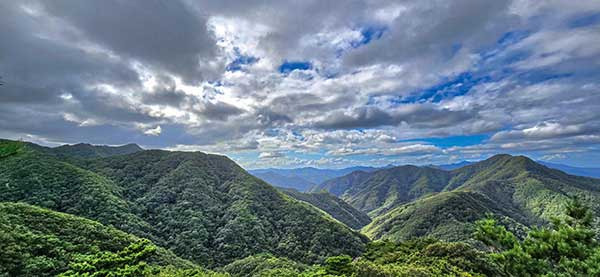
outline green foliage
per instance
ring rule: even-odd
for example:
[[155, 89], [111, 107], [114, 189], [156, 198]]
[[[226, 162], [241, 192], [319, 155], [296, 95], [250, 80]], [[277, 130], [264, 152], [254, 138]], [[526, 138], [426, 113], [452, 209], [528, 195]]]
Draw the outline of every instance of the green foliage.
[[279, 258], [269, 254], [257, 254], [259, 255], [250, 256], [240, 260], [234, 261], [223, 268], [224, 271], [230, 274], [234, 277], [247, 277], [254, 276], [258, 277], [269, 276], [297, 276], [308, 269], [309, 267], [303, 264], [284, 258]]
[[23, 143], [14, 141], [4, 140], [0, 140], [0, 159], [13, 155], [15, 155], [23, 151], [23, 147], [24, 147]]
[[548, 168], [522, 156], [496, 155], [490, 159], [448, 172], [451, 177], [444, 186], [444, 191], [433, 195], [422, 197], [412, 202], [397, 206], [373, 219], [372, 223], [363, 228], [363, 232], [373, 239], [382, 239], [400, 240], [429, 235], [445, 240], [456, 241], [469, 240], [474, 230], [474, 222], [485, 217], [488, 213], [492, 214], [520, 238], [524, 235], [526, 227], [546, 224], [561, 213], [570, 197], [579, 196], [583, 202], [590, 206], [595, 214], [600, 213], [600, 180], [589, 178], [573, 176]]
[[307, 266], [299, 263], [269, 255], [260, 255], [248, 257], [225, 266], [224, 270], [234, 276], [280, 276], [327, 277], [341, 276], [352, 277], [363, 277], [380, 276], [384, 277], [407, 276], [494, 276], [500, 274], [500, 269], [484, 253], [465, 243], [448, 243], [429, 238], [424, 238], [398, 243], [387, 241], [380, 241], [369, 244], [366, 251], [362, 256], [355, 258], [345, 255], [329, 257], [321, 265]]
[[427, 167], [418, 167], [409, 165], [403, 166], [388, 168], [372, 172], [357, 172], [327, 181], [312, 190], [317, 191], [325, 190], [341, 197], [354, 207], [373, 216], [379, 215], [397, 206], [430, 194], [441, 191], [450, 179], [451, 174], [443, 170]]
[[[118, 251], [141, 239], [110, 227], [105, 226], [93, 221], [71, 215], [60, 213], [21, 203], [0, 203], [0, 244], [3, 248], [0, 252], [0, 276], [53, 276], [67, 270], [69, 263], [73, 262], [80, 257]], [[163, 265], [169, 264], [183, 269], [196, 267], [194, 265], [177, 257], [170, 252], [145, 242], [145, 246], [149, 247], [152, 251], [139, 258], [148, 264]]]
[[148, 257], [155, 254], [158, 249], [148, 240], [141, 240], [133, 243], [117, 253], [109, 252], [103, 252], [92, 255], [80, 255], [76, 257], [74, 261], [69, 264], [69, 270], [63, 273], [59, 274], [59, 277], [70, 277], [87, 276], [91, 277], [110, 276], [120, 276], [124, 277], [145, 276], [150, 274], [150, 268], [145, 261]]
[[489, 246], [493, 253], [489, 255], [502, 269], [503, 274], [509, 276], [600, 276], [600, 245], [595, 237], [596, 233], [592, 228], [592, 213], [578, 200], [573, 200], [567, 206], [567, 214], [562, 218], [554, 218], [551, 226], [533, 229], [524, 240], [519, 240], [515, 235], [508, 231], [502, 226], [497, 225], [494, 219], [486, 219], [478, 222], [476, 237]]
[[350, 276], [355, 271], [355, 267], [352, 264], [352, 258], [347, 255], [337, 256], [331, 257], [326, 259], [324, 266], [327, 273], [333, 275], [346, 276]]
[[[0, 163], [0, 201], [19, 201], [96, 220], [102, 223], [150, 240], [157, 245], [171, 250], [181, 257], [203, 265], [214, 267], [224, 265], [240, 258], [259, 253], [270, 253], [307, 263], [318, 262], [329, 256], [342, 254], [359, 255], [368, 239], [324, 214], [312, 206], [293, 199], [279, 192], [269, 185], [250, 175], [226, 157], [201, 153], [191, 153], [151, 150], [100, 158], [72, 158], [74, 148], [52, 149], [30, 144], [24, 144], [21, 150], [2, 159]], [[85, 149], [99, 150], [93, 146], [79, 145]], [[3, 142], [2, 146], [19, 142]]]
[[325, 212], [341, 222], [354, 229], [359, 229], [371, 222], [370, 216], [356, 209], [344, 201], [326, 192], [312, 193], [303, 193], [293, 189], [282, 189], [283, 192], [296, 199], [309, 203]]
[[89, 171], [59, 160], [52, 156], [37, 150], [27, 145], [23, 145], [18, 154], [5, 158], [0, 163], [0, 201], [24, 202], [62, 212], [70, 213], [99, 221], [104, 224], [112, 225], [125, 231], [149, 238], [154, 238], [150, 232], [151, 227], [134, 213], [132, 205], [122, 198], [122, 189], [109, 179]]

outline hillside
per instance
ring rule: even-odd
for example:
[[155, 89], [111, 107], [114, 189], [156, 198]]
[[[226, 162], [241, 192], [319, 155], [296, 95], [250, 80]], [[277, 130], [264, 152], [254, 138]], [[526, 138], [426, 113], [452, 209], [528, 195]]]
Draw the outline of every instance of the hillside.
[[0, 140], [0, 153], [4, 152], [0, 159], [0, 201], [20, 201], [61, 212], [64, 212], [96, 220], [104, 224], [112, 225], [120, 229], [137, 235], [155, 239], [151, 233], [152, 227], [146, 222], [134, 213], [134, 205], [123, 199], [122, 188], [110, 180], [93, 172], [59, 160], [53, 155], [47, 153], [46, 149], [28, 143]]
[[366, 212], [373, 216], [380, 214], [398, 205], [410, 202], [423, 196], [443, 190], [450, 178], [450, 173], [443, 170], [427, 167], [420, 167], [409, 165], [383, 169], [372, 172], [366, 172], [358, 171], [345, 176], [333, 179], [313, 188], [313, 191], [318, 191], [325, 190], [337, 195], [359, 210]]
[[[67, 271], [70, 262], [74, 262], [81, 258], [81, 255], [96, 255], [108, 252], [118, 252], [136, 242], [141, 242], [140, 238], [106, 226], [94, 221], [21, 203], [0, 202], [0, 243], [3, 249], [0, 253], [0, 275], [7, 274], [11, 276], [52, 276]], [[171, 252], [159, 247], [149, 244], [149, 252], [136, 262], [143, 262], [156, 266], [164, 266], [169, 265], [180, 268], [199, 268], [190, 262], [179, 258]]]
[[10, 141], [1, 141], [0, 181], [6, 185], [0, 186], [0, 201], [20, 201], [97, 220], [140, 236], [149, 238], [158, 245], [168, 248], [181, 257], [208, 266], [219, 266], [248, 255], [266, 252], [304, 262], [317, 262], [330, 255], [347, 254], [355, 256], [360, 254], [367, 239], [340, 223], [333, 220], [311, 205], [298, 201], [279, 192], [275, 188], [252, 176], [226, 157], [195, 152], [174, 152], [154, 150], [139, 151], [131, 154], [92, 159], [85, 159], [68, 162], [39, 150], [39, 146]]
[[448, 172], [451, 177], [444, 188], [444, 192], [420, 199], [414, 202], [398, 206], [386, 213], [374, 218], [372, 223], [363, 229], [366, 234], [372, 238], [402, 239], [416, 236], [431, 235], [440, 238], [452, 240], [466, 239], [472, 234], [473, 222], [483, 217], [488, 212], [492, 213], [511, 227], [532, 226], [548, 222], [553, 216], [559, 216], [569, 198], [576, 196], [592, 208], [593, 213], [600, 214], [600, 180], [569, 175], [563, 172], [548, 168], [522, 156], [498, 155], [486, 160]]
[[296, 199], [309, 203], [322, 210], [341, 222], [354, 229], [359, 229], [371, 222], [370, 216], [356, 209], [344, 201], [326, 192], [314, 193], [304, 193], [291, 189], [282, 189], [283, 192]]

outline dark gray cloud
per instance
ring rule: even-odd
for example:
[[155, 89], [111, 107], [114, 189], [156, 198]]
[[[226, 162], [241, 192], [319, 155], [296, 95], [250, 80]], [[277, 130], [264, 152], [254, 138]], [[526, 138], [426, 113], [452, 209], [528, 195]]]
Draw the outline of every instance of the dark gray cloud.
[[193, 11], [183, 3], [179, 1], [159, 1], [155, 0], [145, 1], [140, 0], [130, 1], [109, 0], [105, 1], [83, 1], [62, 0], [58, 1], [41, 1], [45, 12], [64, 21], [83, 34], [84, 38], [100, 45], [120, 56], [137, 60], [147, 65], [179, 75], [187, 81], [200, 81], [206, 79], [207, 72], [202, 70], [208, 68], [207, 64], [214, 59], [216, 52], [215, 40], [208, 31], [206, 25], [206, 17]]
[[[338, 165], [353, 162], [336, 156], [350, 156], [385, 164], [411, 155], [414, 162], [447, 160], [442, 154], [456, 159], [505, 151], [588, 161], [600, 154], [600, 99], [599, 68], [600, 23], [588, 18], [600, 12], [598, 1], [548, 1], [508, 0], [485, 2], [472, 0], [446, 1], [348, 1], [343, 4], [333, 1], [140, 1], [70, 1], [0, 1], [0, 75], [4, 84], [0, 89], [0, 137], [28, 137], [41, 142], [88, 142], [110, 144], [136, 142], [151, 147], [234, 153], [245, 152], [240, 161], [248, 166], [261, 155], [274, 164]], [[311, 67], [282, 74], [278, 69], [284, 61], [310, 63]], [[474, 145], [447, 146], [457, 141], [445, 137], [484, 136]], [[443, 142], [436, 146], [426, 140], [433, 137]], [[379, 149], [393, 149], [386, 156]], [[303, 160], [300, 153], [312, 158]], [[240, 63], [239, 68], [226, 66]]]
[[386, 126], [395, 126], [403, 123], [416, 128], [435, 128], [451, 126], [470, 120], [477, 119], [477, 115], [472, 111], [454, 111], [442, 108], [438, 108], [432, 105], [424, 104], [414, 104], [409, 106], [405, 106], [401, 108], [392, 108], [386, 111], [376, 107], [361, 107], [350, 110], [338, 110], [326, 116], [324, 120], [315, 123], [315, 127], [321, 128], [334, 129], [372, 128]]

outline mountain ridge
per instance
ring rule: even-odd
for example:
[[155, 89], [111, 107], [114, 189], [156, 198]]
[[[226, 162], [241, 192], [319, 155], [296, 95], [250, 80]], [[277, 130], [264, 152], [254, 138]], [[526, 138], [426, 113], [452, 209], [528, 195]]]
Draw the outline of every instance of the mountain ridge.
[[424, 235], [432, 235], [439, 238], [451, 240], [467, 239], [473, 231], [473, 222], [484, 217], [487, 212], [491, 212], [500, 220], [508, 223], [512, 228], [519, 229], [547, 223], [555, 216], [559, 216], [568, 200], [574, 197], [580, 197], [596, 214], [600, 214], [600, 180], [592, 178], [569, 175], [561, 171], [549, 168], [523, 156], [513, 156], [502, 154], [474, 164], [450, 171], [451, 178], [442, 191], [416, 201], [404, 203], [374, 217], [371, 224], [363, 228], [363, 231], [373, 239], [387, 238], [394, 239], [403, 239]]
[[[307, 262], [321, 261], [327, 256], [340, 254], [359, 255], [368, 239], [357, 232], [325, 215], [312, 205], [291, 198], [259, 179], [250, 175], [228, 157], [197, 152], [174, 152], [159, 150], [146, 150], [128, 154], [97, 158], [69, 159], [46, 152], [44, 147], [4, 140], [0, 142], [0, 152], [2, 156], [0, 164], [0, 180], [9, 185], [0, 186], [0, 201], [20, 201], [97, 220], [151, 240], [157, 244], [171, 250], [181, 257], [203, 265], [216, 266], [223, 265], [243, 256], [266, 252]], [[344, 244], [334, 243], [343, 239]], [[128, 219], [120, 220], [125, 215]]]

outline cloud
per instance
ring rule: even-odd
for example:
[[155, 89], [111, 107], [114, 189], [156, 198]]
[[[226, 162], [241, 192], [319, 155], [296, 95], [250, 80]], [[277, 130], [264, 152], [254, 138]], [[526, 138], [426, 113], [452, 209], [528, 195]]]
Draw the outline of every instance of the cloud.
[[385, 149], [387, 148], [372, 148], [362, 149], [342, 148], [329, 151], [328, 154], [336, 156], [345, 155], [364, 155], [362, 154], [377, 155], [391, 156], [398, 155], [411, 155], [441, 152], [440, 148], [433, 145], [417, 144], [407, 145], [396, 147]]
[[160, 125], [154, 128], [145, 130], [144, 133], [145, 134], [151, 136], [157, 136], [161, 134], [162, 130]]
[[[292, 165], [339, 166], [346, 164], [429, 163], [480, 157], [496, 152], [525, 153], [538, 157], [571, 151], [566, 159], [588, 161], [600, 154], [600, 89], [598, 63], [600, 57], [598, 21], [592, 16], [600, 12], [598, 2], [531, 1], [525, 0], [484, 2], [468, 0], [452, 1], [350, 1], [343, 4], [330, 1], [118, 1], [84, 2], [30, 0], [26, 1], [0, 1], [0, 36], [7, 39], [0, 40], [0, 136], [11, 138], [29, 137], [46, 144], [86, 142], [105, 144], [137, 143], [152, 148], [205, 151], [231, 155], [245, 165]], [[475, 136], [486, 137], [475, 145], [464, 146], [451, 138]]]
[[275, 158], [284, 157], [285, 155], [279, 152], [261, 152], [259, 155], [259, 159], [270, 159]]

